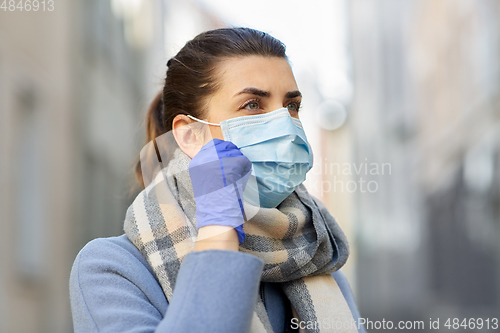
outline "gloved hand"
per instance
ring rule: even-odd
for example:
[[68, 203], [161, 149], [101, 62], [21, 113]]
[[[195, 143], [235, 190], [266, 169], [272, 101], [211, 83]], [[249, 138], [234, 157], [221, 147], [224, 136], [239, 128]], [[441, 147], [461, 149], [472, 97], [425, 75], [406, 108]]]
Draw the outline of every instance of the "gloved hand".
[[194, 156], [189, 165], [189, 169], [196, 205], [197, 228], [209, 225], [222, 225], [234, 227], [238, 234], [239, 244], [243, 243], [245, 236], [243, 229], [244, 218], [243, 197], [243, 192], [251, 174], [252, 163], [240, 151], [232, 142], [217, 139], [213, 139], [202, 147], [200, 151]]

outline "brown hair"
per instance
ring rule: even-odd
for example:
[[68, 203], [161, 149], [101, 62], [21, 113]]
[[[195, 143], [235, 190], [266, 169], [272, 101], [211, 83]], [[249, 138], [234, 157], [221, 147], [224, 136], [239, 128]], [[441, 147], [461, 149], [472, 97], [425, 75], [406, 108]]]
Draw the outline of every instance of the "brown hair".
[[[264, 32], [248, 28], [222, 28], [203, 32], [187, 43], [179, 52], [167, 62], [167, 69], [164, 87], [153, 100], [146, 114], [146, 143], [171, 130], [173, 119], [179, 114], [188, 114], [194, 117], [201, 118], [204, 112], [203, 103], [207, 97], [213, 94], [217, 89], [216, 65], [226, 58], [242, 56], [257, 55], [268, 57], [278, 57], [287, 59], [285, 45], [277, 39]], [[136, 177], [144, 189], [144, 183], [142, 175], [140, 160], [137, 160], [135, 170]], [[156, 145], [158, 159], [161, 161]]]

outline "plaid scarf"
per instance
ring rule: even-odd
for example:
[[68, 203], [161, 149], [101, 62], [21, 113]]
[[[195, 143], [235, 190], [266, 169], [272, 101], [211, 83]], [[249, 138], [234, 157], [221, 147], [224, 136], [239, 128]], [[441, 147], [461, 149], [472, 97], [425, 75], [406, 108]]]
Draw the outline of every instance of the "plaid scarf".
[[[353, 317], [341, 292], [331, 273], [343, 266], [349, 256], [349, 247], [346, 237], [334, 219], [322, 204], [311, 196], [302, 184], [276, 208], [263, 208], [252, 206], [245, 202], [244, 207], [247, 216], [254, 216], [244, 223], [245, 241], [240, 246], [240, 251], [252, 254], [262, 259], [265, 263], [261, 277], [263, 282], [279, 282], [284, 292], [301, 320], [307, 323], [317, 322], [316, 328], [308, 328], [305, 332], [358, 332], [352, 328], [328, 329], [328, 325], [333, 326], [353, 322]], [[193, 250], [197, 236], [196, 207], [188, 169], [191, 158], [177, 148], [168, 164], [136, 198], [127, 211], [124, 226], [125, 233], [133, 244], [137, 247], [152, 267], [169, 303], [172, 297], [178, 271], [185, 256]], [[262, 300], [258, 296], [250, 329], [251, 333], [272, 333], [273, 329]]]

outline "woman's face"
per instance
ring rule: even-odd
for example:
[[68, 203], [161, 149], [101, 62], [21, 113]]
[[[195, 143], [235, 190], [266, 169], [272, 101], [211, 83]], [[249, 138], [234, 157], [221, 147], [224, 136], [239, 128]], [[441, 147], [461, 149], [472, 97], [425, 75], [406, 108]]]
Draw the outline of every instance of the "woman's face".
[[[284, 58], [256, 56], [247, 56], [243, 57], [225, 59], [218, 65], [219, 81], [219, 90], [207, 100], [206, 112], [204, 116], [209, 122], [216, 123], [236, 117], [267, 113], [284, 107], [289, 109], [291, 116], [297, 118], [301, 100], [301, 96], [288, 61]], [[220, 126], [209, 126], [213, 138], [224, 140]]]
[[[221, 121], [237, 117], [267, 113], [284, 107], [288, 109], [292, 117], [298, 118], [298, 112], [301, 101], [301, 94], [298, 90], [296, 82], [291, 69], [286, 59], [275, 57], [251, 56], [244, 56], [225, 59], [218, 64], [218, 91], [206, 99], [204, 107], [206, 111], [202, 118], [212, 123], [220, 123]], [[172, 125], [174, 136], [179, 146], [189, 157], [193, 158], [198, 153], [202, 146], [214, 138], [224, 140], [220, 126], [204, 125], [191, 119], [184, 115], [180, 114], [174, 118]], [[190, 124], [195, 126], [196, 130], [191, 130]]]

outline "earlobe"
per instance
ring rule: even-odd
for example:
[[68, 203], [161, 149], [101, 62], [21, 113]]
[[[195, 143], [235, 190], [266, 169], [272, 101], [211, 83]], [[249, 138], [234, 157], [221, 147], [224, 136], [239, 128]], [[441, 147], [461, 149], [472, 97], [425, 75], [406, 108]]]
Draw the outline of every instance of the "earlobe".
[[172, 125], [173, 135], [178, 145], [185, 154], [192, 158], [198, 153], [201, 148], [205, 143], [205, 139], [208, 126], [196, 122], [192, 122], [187, 116], [183, 115], [178, 115], [173, 119]]

